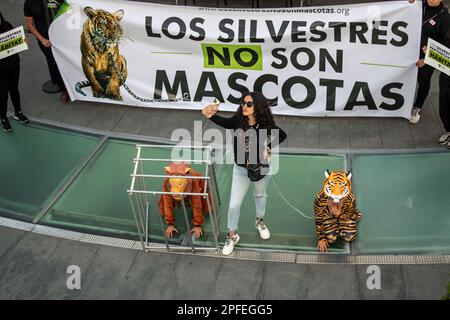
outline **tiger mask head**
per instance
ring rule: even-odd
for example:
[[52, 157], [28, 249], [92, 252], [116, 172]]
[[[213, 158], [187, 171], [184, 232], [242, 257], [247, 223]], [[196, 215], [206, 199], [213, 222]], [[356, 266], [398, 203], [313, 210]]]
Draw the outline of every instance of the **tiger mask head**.
[[323, 188], [323, 192], [336, 203], [339, 203], [340, 201], [351, 193], [351, 182], [350, 180], [352, 175], [350, 171], [347, 172], [343, 171], [329, 171], [328, 168], [325, 172], [325, 179]]
[[119, 10], [113, 13], [108, 12], [100, 9], [94, 9], [90, 7], [87, 7], [83, 9], [89, 18], [87, 22], [89, 30], [90, 35], [94, 46], [99, 52], [105, 52], [107, 48], [112, 46], [116, 46], [120, 40], [123, 34], [123, 30], [120, 23], [124, 15], [124, 10]]

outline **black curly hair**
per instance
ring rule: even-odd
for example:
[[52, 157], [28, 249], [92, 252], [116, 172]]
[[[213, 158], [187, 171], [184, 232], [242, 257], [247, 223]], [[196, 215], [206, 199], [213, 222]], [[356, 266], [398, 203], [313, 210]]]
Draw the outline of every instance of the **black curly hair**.
[[[270, 109], [268, 100], [261, 93], [255, 92], [247, 92], [242, 95], [240, 102], [244, 102], [245, 97], [249, 96], [252, 98], [254, 105], [254, 113], [256, 121], [259, 125], [261, 129], [270, 129], [275, 128], [275, 122], [272, 114]], [[239, 121], [239, 125], [242, 129], [246, 130], [250, 128], [248, 121], [248, 117], [243, 115], [242, 105], [240, 104], [236, 112]]]

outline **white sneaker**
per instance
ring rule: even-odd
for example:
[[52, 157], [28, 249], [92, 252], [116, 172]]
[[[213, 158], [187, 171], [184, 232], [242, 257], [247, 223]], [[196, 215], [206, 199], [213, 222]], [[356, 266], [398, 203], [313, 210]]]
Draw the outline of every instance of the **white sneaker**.
[[270, 232], [268, 228], [266, 226], [264, 222], [264, 219], [261, 219], [257, 218], [256, 221], [255, 226], [256, 228], [259, 232], [261, 239], [266, 240], [270, 238]]
[[412, 113], [409, 122], [412, 124], [417, 124], [419, 122], [420, 118], [420, 113], [421, 109], [416, 107], [414, 107], [412, 111]]
[[233, 252], [235, 244], [240, 240], [240, 238], [238, 234], [236, 232], [234, 235], [230, 236], [228, 236], [225, 244], [223, 248], [222, 253], [224, 255], [229, 255]]
[[450, 141], [450, 132], [446, 132], [445, 134], [441, 135], [438, 139], [438, 143], [442, 145], [445, 145], [449, 143]]

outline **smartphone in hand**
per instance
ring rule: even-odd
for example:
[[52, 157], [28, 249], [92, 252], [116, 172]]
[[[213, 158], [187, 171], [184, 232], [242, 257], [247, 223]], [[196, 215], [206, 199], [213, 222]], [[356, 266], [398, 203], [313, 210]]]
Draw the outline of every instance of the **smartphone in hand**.
[[216, 111], [218, 110], [220, 103], [220, 102], [216, 97], [211, 104], [212, 105], [214, 105]]

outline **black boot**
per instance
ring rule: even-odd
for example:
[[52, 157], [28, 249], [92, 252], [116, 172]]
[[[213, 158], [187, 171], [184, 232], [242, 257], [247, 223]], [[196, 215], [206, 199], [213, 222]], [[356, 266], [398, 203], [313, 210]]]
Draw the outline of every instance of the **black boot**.
[[3, 129], [4, 132], [8, 132], [12, 131], [12, 128], [7, 118], [1, 118], [1, 122]]
[[20, 111], [14, 115], [13, 118], [21, 123], [21, 124], [25, 124], [29, 122], [29, 119], [24, 115], [23, 115], [22, 111]]

